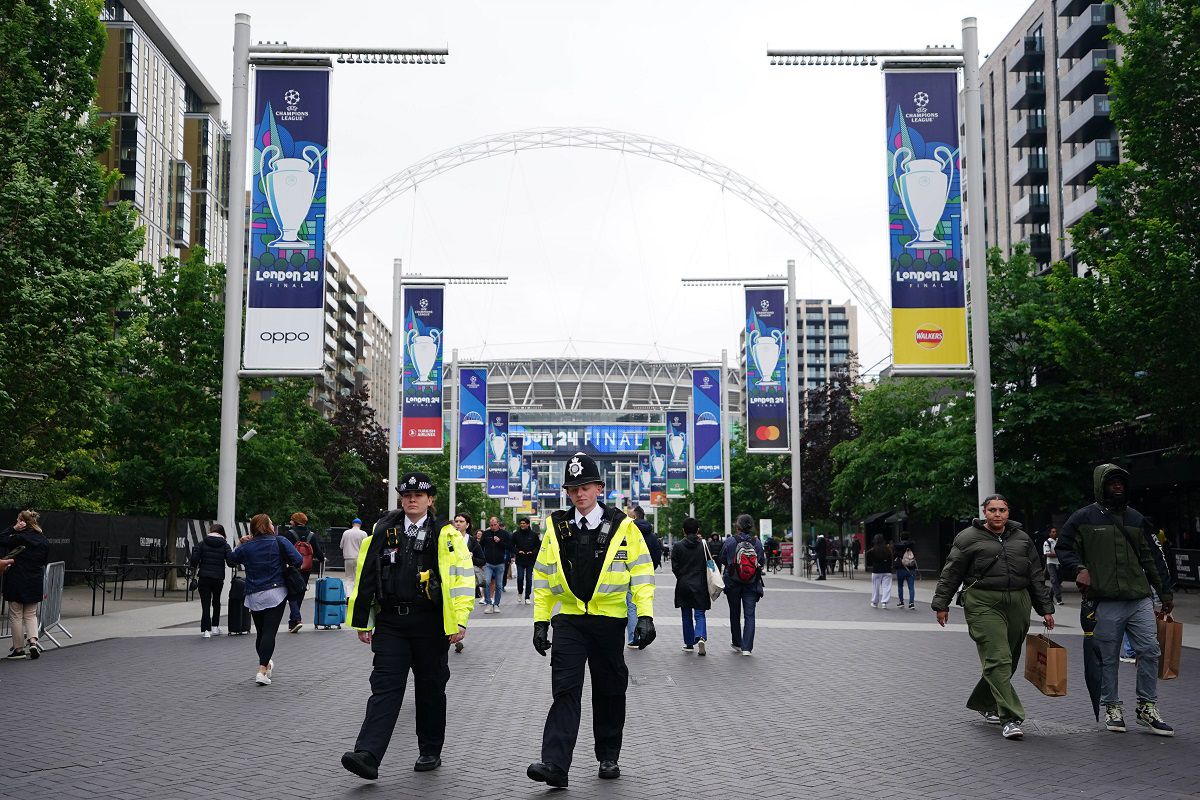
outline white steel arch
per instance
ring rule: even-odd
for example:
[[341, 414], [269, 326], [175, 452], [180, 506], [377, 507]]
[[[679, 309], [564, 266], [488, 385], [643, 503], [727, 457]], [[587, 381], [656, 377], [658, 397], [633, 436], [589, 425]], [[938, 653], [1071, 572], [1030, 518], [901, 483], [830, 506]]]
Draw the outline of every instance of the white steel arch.
[[490, 135], [433, 154], [389, 177], [350, 205], [327, 229], [327, 238], [331, 241], [346, 235], [377, 210], [424, 181], [463, 165], [489, 158], [535, 149], [575, 147], [628, 153], [672, 164], [713, 182], [730, 191], [766, 216], [787, 232], [836, 276], [882, 332], [891, 336], [890, 310], [871, 286], [840, 251], [797, 213], [753, 181], [709, 157], [663, 140], [638, 134], [598, 128], [555, 127], [533, 129]]

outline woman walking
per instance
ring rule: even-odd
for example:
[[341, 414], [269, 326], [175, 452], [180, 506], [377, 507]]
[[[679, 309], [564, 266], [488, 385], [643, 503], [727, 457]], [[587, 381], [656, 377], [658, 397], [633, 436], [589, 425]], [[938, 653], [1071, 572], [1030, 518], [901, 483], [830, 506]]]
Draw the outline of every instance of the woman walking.
[[1029, 627], [1031, 604], [1044, 619], [1047, 630], [1054, 628], [1053, 607], [1040, 558], [1029, 536], [1018, 523], [1009, 520], [1009, 504], [1003, 496], [996, 493], [983, 502], [984, 520], [977, 520], [957, 535], [939, 579], [932, 604], [939, 625], [945, 627], [951, 596], [963, 584], [962, 600], [969, 632], [976, 644], [982, 668], [982, 676], [967, 701], [967, 707], [980, 713], [989, 723], [1002, 724], [1003, 738], [1017, 740], [1023, 738], [1021, 726], [1026, 714], [1011, 683]]
[[16, 522], [0, 534], [0, 546], [14, 553], [12, 565], [6, 570], [3, 585], [3, 598], [7, 602], [12, 648], [6, 659], [37, 659], [40, 655], [38, 644], [39, 625], [37, 615], [40, 602], [44, 595], [44, 575], [48, 557], [48, 542], [39, 525], [39, 515], [30, 509], [19, 512]]
[[197, 577], [197, 589], [202, 607], [201, 630], [203, 638], [221, 635], [220, 622], [221, 602], [226, 566], [234, 566], [231, 558], [232, 550], [227, 542], [223, 526], [217, 522], [209, 526], [207, 534], [204, 538], [192, 551], [189, 562]]
[[256, 631], [256, 645], [259, 661], [255, 682], [259, 685], [271, 685], [274, 665], [272, 658], [275, 647], [277, 633], [287, 605], [287, 592], [283, 575], [285, 562], [298, 569], [303, 560], [296, 548], [285, 538], [275, 535], [273, 523], [267, 514], [257, 514], [251, 520], [251, 533], [239, 539], [239, 546], [229, 555], [232, 563], [244, 566], [246, 573], [246, 587], [245, 606], [250, 610]]
[[765, 555], [761, 542], [751, 533], [755, 522], [749, 514], [740, 514], [736, 520], [737, 533], [725, 541], [720, 559], [725, 565], [725, 592], [730, 611], [731, 637], [731, 648], [747, 657], [752, 654], [755, 630], [755, 615], [756, 605], [763, 595], [762, 566], [765, 562]]
[[882, 534], [875, 534], [872, 546], [866, 553], [865, 564], [872, 577], [872, 584], [871, 607], [886, 610], [890, 598], [892, 582], [892, 568], [893, 550], [890, 544], [885, 543]]
[[[453, 526], [461, 535], [463, 540], [463, 544], [467, 552], [471, 552], [471, 545], [473, 538], [471, 533], [472, 521], [471, 515], [466, 512], [458, 512], [454, 517], [452, 521]], [[464, 649], [464, 643], [460, 640], [454, 644], [455, 653], [461, 653]], [[476, 579], [476, 595], [478, 595], [479, 589], [478, 581]]]
[[686, 653], [696, 651], [699, 656], [706, 656], [706, 641], [707, 637], [705, 611], [712, 607], [707, 584], [707, 562], [709, 555], [707, 548], [699, 534], [699, 522], [693, 518], [686, 518], [683, 523], [684, 538], [673, 545], [670, 556], [671, 569], [677, 580], [674, 597], [674, 604], [682, 612], [683, 649]]

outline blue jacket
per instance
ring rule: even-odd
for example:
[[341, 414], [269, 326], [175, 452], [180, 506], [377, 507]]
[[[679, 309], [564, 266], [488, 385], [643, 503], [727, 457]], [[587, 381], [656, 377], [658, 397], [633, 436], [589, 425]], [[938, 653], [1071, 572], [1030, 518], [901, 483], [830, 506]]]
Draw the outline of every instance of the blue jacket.
[[279, 551], [279, 543], [281, 543], [290, 563], [298, 568], [303, 563], [303, 558], [292, 544], [285, 538], [273, 535], [266, 534], [257, 536], [233, 550], [230, 560], [245, 567], [246, 573], [246, 593], [250, 594], [277, 587], [283, 586], [283, 564]]
[[[744, 591], [752, 591], [761, 598], [763, 594], [763, 587], [762, 570], [765, 563], [765, 553], [760, 539], [753, 534], [739, 531], [736, 535], [726, 537], [721, 550], [721, 559], [725, 566], [725, 591], [727, 595], [739, 595]], [[758, 560], [759, 568], [758, 573], [754, 581], [750, 583], [743, 583], [734, 574], [734, 569], [732, 563], [737, 544], [741, 541], [748, 541], [753, 544]]]

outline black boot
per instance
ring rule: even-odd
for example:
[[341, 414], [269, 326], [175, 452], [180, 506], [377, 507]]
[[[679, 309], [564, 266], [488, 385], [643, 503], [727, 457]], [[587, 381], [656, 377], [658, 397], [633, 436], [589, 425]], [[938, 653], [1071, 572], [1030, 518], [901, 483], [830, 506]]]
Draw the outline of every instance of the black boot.
[[439, 756], [435, 755], [421, 755], [415, 763], [414, 770], [419, 772], [430, 771], [438, 768], [441, 764], [441, 760]]
[[365, 779], [374, 780], [378, 779], [378, 771], [379, 761], [374, 755], [366, 751], [350, 751], [343, 754], [341, 761], [342, 766], [347, 770]]
[[566, 772], [557, 766], [540, 762], [537, 762], [529, 765], [526, 776], [535, 781], [543, 782], [552, 787], [566, 788], [568, 784], [568, 777]]
[[602, 779], [615, 779], [620, 777], [620, 768], [616, 761], [607, 760], [601, 762], [598, 773], [598, 777]]

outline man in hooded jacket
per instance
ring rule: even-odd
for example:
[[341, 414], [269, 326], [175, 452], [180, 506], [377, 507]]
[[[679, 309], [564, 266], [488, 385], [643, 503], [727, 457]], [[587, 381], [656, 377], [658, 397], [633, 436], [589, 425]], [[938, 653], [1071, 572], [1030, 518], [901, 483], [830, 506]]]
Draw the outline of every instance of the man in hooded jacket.
[[1100, 653], [1101, 677], [1101, 702], [1105, 705], [1107, 730], [1124, 733], [1126, 729], [1118, 688], [1118, 671], [1121, 643], [1126, 634], [1137, 655], [1136, 722], [1159, 736], [1174, 736], [1174, 730], [1162, 718], [1157, 709], [1157, 683], [1160, 652], [1151, 588], [1159, 595], [1163, 615], [1168, 617], [1173, 609], [1172, 582], [1163, 553], [1142, 514], [1128, 505], [1130, 473], [1115, 464], [1103, 464], [1094, 469], [1093, 480], [1096, 502], [1074, 512], [1060, 531], [1056, 548], [1063, 580], [1074, 580], [1088, 603], [1096, 603], [1094, 640]]

